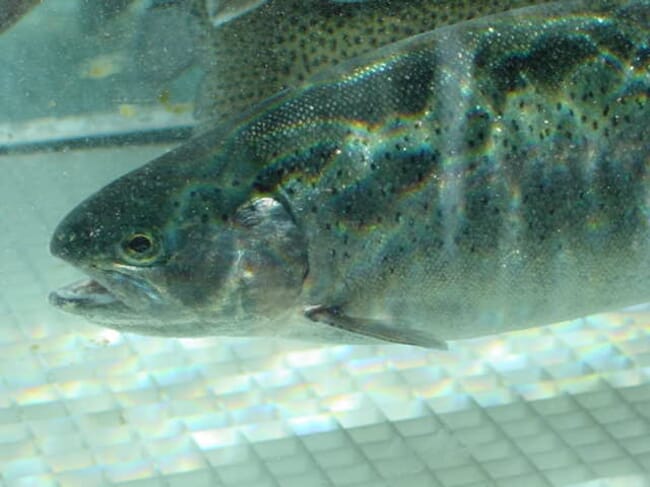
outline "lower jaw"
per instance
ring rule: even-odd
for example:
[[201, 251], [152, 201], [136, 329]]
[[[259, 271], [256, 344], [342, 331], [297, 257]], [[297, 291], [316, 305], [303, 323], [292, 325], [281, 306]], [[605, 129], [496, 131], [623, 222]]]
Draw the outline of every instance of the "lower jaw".
[[49, 298], [50, 303], [58, 307], [89, 306], [108, 306], [119, 303], [119, 300], [104, 287], [94, 280], [90, 279], [76, 282], [50, 293]]

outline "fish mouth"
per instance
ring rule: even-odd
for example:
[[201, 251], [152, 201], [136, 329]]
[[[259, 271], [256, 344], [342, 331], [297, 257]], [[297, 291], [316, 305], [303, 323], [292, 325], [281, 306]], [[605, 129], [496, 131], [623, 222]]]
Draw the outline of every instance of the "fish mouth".
[[108, 289], [97, 281], [93, 279], [85, 279], [63, 287], [58, 289], [49, 294], [49, 301], [52, 305], [70, 312], [82, 313], [82, 310], [99, 309], [109, 309], [116, 310], [119, 308], [127, 309], [126, 305], [119, 299]]
[[[159, 301], [161, 298], [159, 294], [145, 283], [137, 279], [129, 278], [116, 272], [106, 272], [108, 277], [105, 285], [101, 276], [96, 280], [91, 277], [57, 289], [49, 294], [49, 303], [63, 311], [83, 317], [93, 323], [120, 331], [139, 333], [145, 335], [170, 336], [201, 336], [214, 334], [211, 328], [193, 314], [183, 314], [167, 315], [167, 309], [139, 308], [137, 304], [142, 302], [142, 297], [138, 301], [135, 290], [145, 291], [146, 299]], [[114, 292], [108, 287], [113, 283], [110, 278], [117, 279], [128, 288], [125, 290], [118, 287]], [[123, 292], [127, 293], [122, 297]]]
[[129, 274], [130, 269], [103, 269], [97, 266], [87, 266], [80, 269], [87, 274], [87, 278], [58, 289], [50, 293], [49, 302], [55, 307], [69, 313], [81, 316], [92, 322], [113, 328], [120, 329], [128, 327], [135, 328], [142, 326], [146, 323], [160, 321], [162, 317], [170, 312], [159, 290], [142, 277], [133, 275], [133, 271]]

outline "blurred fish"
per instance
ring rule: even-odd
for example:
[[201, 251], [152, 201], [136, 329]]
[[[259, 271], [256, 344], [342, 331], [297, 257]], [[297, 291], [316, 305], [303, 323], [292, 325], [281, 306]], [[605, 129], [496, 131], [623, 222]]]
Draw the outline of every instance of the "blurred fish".
[[465, 0], [371, 0], [359, 1], [323, 0], [155, 0], [141, 15], [134, 44], [134, 64], [144, 78], [161, 82], [172, 80], [192, 66], [201, 66], [206, 72], [196, 103], [196, 117], [207, 123], [229, 117], [287, 87], [300, 85], [306, 78], [341, 62], [400, 39], [445, 25], [522, 6], [544, 3], [550, 0], [499, 0], [492, 2], [477, 2]]
[[91, 279], [51, 293], [52, 304], [115, 329], [168, 336], [211, 335], [271, 336], [346, 343], [385, 341], [444, 348], [446, 340], [473, 337], [549, 323], [650, 301], [650, 1], [590, 1], [575, 0], [519, 9], [438, 29], [396, 43], [322, 73], [199, 136], [175, 150], [122, 177], [81, 203], [58, 225], [51, 242], [51, 252], [87, 273]]
[[162, 82], [174, 79], [185, 70], [199, 63], [199, 56], [203, 51], [202, 46], [204, 34], [210, 27], [205, 24], [203, 32], [201, 28], [207, 19], [200, 17], [206, 13], [196, 13], [191, 10], [191, 3], [175, 1], [156, 2], [140, 16], [131, 52], [137, 68], [141, 76], [148, 80]]
[[118, 73], [122, 72], [126, 63], [126, 57], [121, 51], [108, 54], [101, 54], [85, 61], [81, 66], [79, 74], [82, 78], [91, 79], [103, 79]]
[[1, 32], [9, 28], [36, 5], [42, 2], [40, 0], [0, 0], [0, 32]]
[[82, 0], [79, 4], [79, 15], [78, 19], [81, 26], [86, 33], [96, 33], [101, 30], [113, 19], [127, 10], [134, 0]]
[[[198, 119], [210, 121], [227, 118], [287, 87], [299, 86], [304, 80], [345, 60], [369, 52], [389, 43], [443, 26], [520, 7], [544, 3], [549, 0], [498, 0], [487, 2], [470, 0], [373, 0], [350, 2], [331, 0], [294, 0], [242, 1], [194, 0], [190, 9], [197, 21], [202, 22], [204, 35], [196, 38], [196, 46], [201, 46], [203, 64], [207, 72], [196, 103]], [[233, 15], [216, 20], [214, 15], [221, 9], [235, 9]]]

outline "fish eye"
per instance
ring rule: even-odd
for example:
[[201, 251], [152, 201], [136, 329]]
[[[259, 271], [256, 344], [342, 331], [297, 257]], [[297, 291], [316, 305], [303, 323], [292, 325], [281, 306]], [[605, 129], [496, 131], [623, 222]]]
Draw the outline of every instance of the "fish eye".
[[151, 248], [153, 244], [151, 240], [148, 236], [142, 235], [135, 235], [129, 240], [127, 245], [129, 250], [138, 253], [142, 253], [147, 252]]
[[130, 235], [125, 238], [122, 243], [121, 248], [123, 256], [128, 262], [140, 264], [152, 262], [160, 253], [160, 246], [154, 236], [148, 233], [138, 232]]

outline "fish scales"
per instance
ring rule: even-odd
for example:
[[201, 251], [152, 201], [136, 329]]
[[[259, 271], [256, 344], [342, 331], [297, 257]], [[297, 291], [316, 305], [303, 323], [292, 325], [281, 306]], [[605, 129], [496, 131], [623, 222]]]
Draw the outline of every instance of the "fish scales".
[[[81, 289], [53, 295], [54, 303], [114, 327], [159, 334], [270, 335], [349, 342], [377, 339], [428, 346], [444, 346], [443, 341], [529, 327], [647, 301], [650, 296], [650, 113], [647, 102], [650, 91], [650, 1], [570, 1], [520, 9], [443, 28], [404, 40], [319, 75], [301, 87], [270, 99], [228, 126], [223, 125], [115, 182], [85, 202], [62, 222], [53, 239], [52, 252], [81, 267], [128, 307], [121, 322], [105, 310], [85, 310], [76, 295]], [[132, 245], [134, 235], [145, 235], [157, 250], [152, 261], [120, 271], [119, 280], [105, 277], [120, 259], [113, 250], [116, 241]], [[147, 292], [136, 299], [120, 290], [130, 279]], [[287, 310], [298, 310], [307, 318], [285, 319]]]

